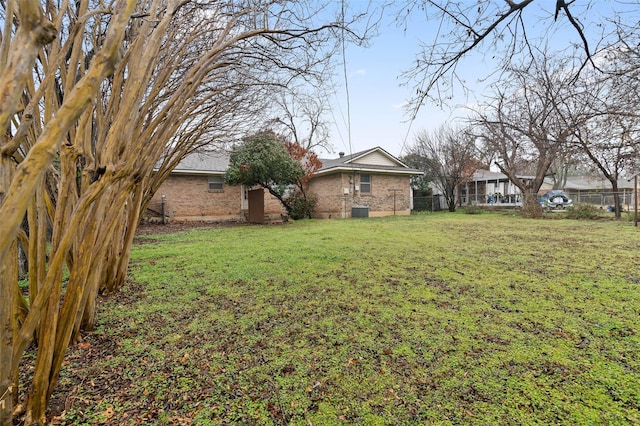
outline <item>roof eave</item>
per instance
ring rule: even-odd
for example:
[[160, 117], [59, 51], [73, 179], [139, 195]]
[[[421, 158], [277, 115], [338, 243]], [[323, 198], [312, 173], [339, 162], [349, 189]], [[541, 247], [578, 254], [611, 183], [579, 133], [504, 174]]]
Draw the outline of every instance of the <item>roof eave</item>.
[[225, 173], [224, 171], [202, 170], [179, 170], [175, 169], [173, 170], [172, 170], [171, 174], [176, 175], [224, 175]]
[[413, 175], [424, 175], [424, 171], [413, 170], [409, 169], [405, 170], [400, 169], [394, 170], [388, 170], [373, 168], [353, 164], [349, 166], [337, 166], [322, 170], [317, 171], [314, 176], [331, 174], [341, 172], [364, 172], [380, 174], [390, 174]]

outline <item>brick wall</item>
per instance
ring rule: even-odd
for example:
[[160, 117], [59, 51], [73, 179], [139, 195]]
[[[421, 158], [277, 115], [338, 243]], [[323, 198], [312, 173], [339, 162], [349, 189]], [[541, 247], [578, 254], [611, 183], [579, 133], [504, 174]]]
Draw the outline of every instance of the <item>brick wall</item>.
[[281, 219], [281, 214], [286, 214], [286, 210], [278, 199], [270, 194], [265, 189], [264, 202], [264, 208], [265, 214], [271, 221], [276, 221]]
[[244, 220], [244, 214], [242, 210], [241, 187], [225, 185], [222, 191], [209, 190], [208, 179], [207, 175], [171, 175], [160, 187], [154, 196], [152, 204], [157, 205], [161, 200], [162, 195], [166, 195], [166, 210], [170, 219], [177, 220], [201, 220], [205, 221], [222, 220]]
[[[375, 217], [393, 215], [410, 215], [410, 178], [406, 176], [379, 174], [371, 174], [371, 194], [363, 194], [359, 191], [355, 191], [355, 186], [360, 187], [360, 175], [349, 173], [337, 173], [329, 175], [316, 177], [309, 182], [309, 191], [317, 196], [318, 201], [316, 211], [316, 217], [320, 218], [337, 217], [351, 217], [351, 206], [369, 206], [369, 217]], [[349, 191], [345, 196], [344, 192], [345, 187]]]
[[[410, 182], [408, 176], [403, 176], [376, 174], [371, 174], [371, 194], [363, 194], [354, 190], [354, 186], [360, 186], [360, 174], [337, 173], [330, 175], [316, 177], [309, 182], [309, 191], [316, 195], [318, 200], [316, 211], [316, 218], [334, 218], [351, 217], [351, 206], [368, 206], [370, 217], [394, 215], [394, 194], [395, 192], [395, 215], [410, 215]], [[242, 187], [225, 185], [222, 191], [208, 190], [208, 177], [204, 175], [171, 175], [160, 187], [149, 206], [158, 212], [162, 194], [166, 196], [166, 211], [169, 220], [188, 221], [245, 221], [245, 212], [242, 208]], [[265, 192], [265, 216], [272, 221], [280, 219], [280, 214], [285, 212], [280, 203], [276, 198]], [[344, 195], [344, 188], [349, 190], [349, 194]]]
[[[168, 179], [162, 184], [149, 205], [157, 213], [162, 200], [162, 195], [165, 195], [165, 209], [169, 220], [186, 221], [244, 221], [246, 213], [243, 209], [242, 196], [242, 186], [232, 186], [224, 184], [224, 190], [209, 190], [208, 175], [170, 175]], [[279, 220], [283, 210], [281, 204], [276, 198], [265, 192], [265, 213], [269, 220]], [[154, 213], [154, 219], [158, 221], [158, 215]]]

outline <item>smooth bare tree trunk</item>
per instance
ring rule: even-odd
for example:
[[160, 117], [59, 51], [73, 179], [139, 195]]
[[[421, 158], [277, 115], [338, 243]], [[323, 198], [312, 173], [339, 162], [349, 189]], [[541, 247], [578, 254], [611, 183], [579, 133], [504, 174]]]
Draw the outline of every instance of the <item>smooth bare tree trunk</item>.
[[[8, 129], [12, 117], [18, 108], [26, 81], [30, 77], [38, 50], [44, 45], [52, 41], [55, 36], [55, 27], [45, 19], [38, 1], [32, 0], [20, 0], [16, 2], [9, 1], [6, 9], [5, 24], [0, 52], [0, 132], [4, 133]], [[0, 251], [0, 367], [0, 425], [12, 425], [13, 410], [17, 394], [17, 371], [6, 367], [12, 365], [13, 346], [17, 337], [17, 305], [15, 286], [17, 282], [17, 244], [15, 240], [17, 229], [9, 235], [5, 235]], [[15, 167], [11, 159], [1, 151], [8, 143], [4, 139], [0, 145], [0, 205], [4, 204], [9, 196], [11, 183], [14, 177], [13, 171]], [[15, 12], [20, 21], [20, 25], [12, 41], [10, 35]], [[22, 221], [24, 210], [19, 220]], [[4, 215], [0, 214], [4, 221]]]
[[[51, 372], [43, 367], [50, 363], [57, 349], [50, 344], [56, 336], [50, 325], [56, 323], [59, 308], [61, 272], [69, 250], [75, 241], [71, 236], [63, 240], [57, 258], [54, 254], [47, 271], [45, 267], [46, 239], [48, 224], [47, 213], [54, 209], [43, 184], [46, 173], [60, 149], [62, 140], [73, 132], [72, 127], [95, 96], [104, 78], [113, 71], [125, 28], [136, 2], [132, 0], [124, 0], [119, 3], [111, 20], [102, 50], [97, 50], [85, 75], [66, 79], [68, 89], [60, 107], [54, 112], [57, 102], [56, 92], [50, 88], [43, 116], [52, 117], [41, 131], [36, 126], [25, 132], [22, 127], [17, 130], [35, 139], [23, 152], [28, 152], [24, 158], [15, 150], [21, 141], [16, 140], [0, 145], [2, 180], [0, 184], [0, 256], [2, 263], [0, 274], [1, 293], [0, 306], [0, 396], [0, 424], [12, 424], [14, 412], [22, 411], [25, 407], [14, 407], [18, 367], [24, 351], [40, 324], [38, 332], [39, 352], [28, 411], [25, 418], [29, 424], [36, 423], [43, 424]], [[6, 129], [22, 98], [21, 94], [26, 86], [34, 87], [27, 82], [31, 79], [34, 61], [41, 45], [53, 38], [45, 37], [54, 27], [43, 18], [38, 0], [18, 1], [20, 25], [10, 47], [6, 42], [11, 31], [4, 33], [1, 56], [10, 48], [0, 81], [0, 127]], [[18, 298], [16, 267], [17, 262], [16, 241], [24, 216], [29, 209], [30, 296], [31, 304], [22, 324], [18, 323], [18, 308], [21, 304]], [[12, 176], [5, 176], [4, 170], [16, 169]], [[18, 158], [20, 164], [16, 167], [12, 157]], [[28, 120], [31, 116], [25, 113], [24, 118]], [[12, 21], [10, 13], [6, 21]]]
[[[18, 385], [17, 372], [5, 367], [11, 365], [12, 359], [12, 350], [16, 337], [18, 312], [16, 308], [18, 304], [15, 298], [17, 279], [17, 259], [17, 246], [14, 242], [8, 251], [7, 255], [0, 257], [0, 340], [0, 366], [4, 366], [0, 370], [0, 426], [9, 426], [13, 425], [12, 416], [13, 408], [17, 400]], [[0, 157], [0, 203], [7, 183], [10, 182], [12, 166], [8, 158]]]
[[[140, 14], [130, 21], [135, 0], [117, 0], [116, 10], [111, 10], [106, 34], [101, 26], [105, 12], [86, 0], [49, 5], [48, 13], [61, 29], [61, 41], [41, 52], [37, 67], [31, 67], [20, 114], [11, 113], [17, 127], [16, 138], [0, 148], [1, 154], [19, 166], [3, 188], [0, 210], [0, 259], [11, 254], [26, 211], [28, 217], [31, 306], [19, 323], [6, 325], [15, 336], [2, 354], [10, 363], [11, 374], [16, 373], [28, 345], [36, 338], [38, 346], [33, 377], [26, 402], [18, 407], [24, 424], [45, 424], [46, 405], [57, 382], [67, 346], [81, 338], [80, 332], [95, 325], [97, 293], [117, 291], [124, 284], [133, 240], [143, 206], [181, 158], [195, 148], [216, 139], [215, 134], [230, 135], [227, 125], [247, 125], [247, 114], [264, 95], [263, 73], [254, 70], [261, 60], [265, 69], [279, 72], [278, 64], [290, 65], [278, 54], [277, 61], [269, 61], [270, 48], [249, 40], [264, 36], [276, 45], [291, 43], [297, 49], [312, 44], [305, 39], [325, 28], [311, 29], [298, 22], [297, 9], [289, 11], [275, 0], [270, 0], [258, 9], [233, 2], [203, 3], [152, 0], [140, 6]], [[304, 74], [307, 62], [284, 50]], [[270, 26], [275, 22], [291, 24], [290, 33]], [[62, 272], [66, 264], [70, 275], [65, 289], [62, 285]], [[157, 174], [153, 169], [166, 154], [166, 160]], [[2, 309], [16, 309], [17, 303], [4, 303]], [[17, 315], [2, 310], [3, 320]], [[188, 22], [196, 27], [186, 29], [177, 23]], [[208, 133], [215, 125], [225, 130]], [[244, 82], [254, 72], [255, 81]], [[286, 19], [270, 19], [282, 13]], [[10, 380], [1, 386], [12, 389]], [[50, 247], [46, 237], [51, 227]], [[47, 186], [54, 183], [57, 193]], [[127, 41], [122, 43], [126, 28]]]
[[[0, 377], [0, 425], [5, 426], [12, 425], [12, 411], [17, 398], [17, 372], [5, 367], [11, 365], [12, 355], [11, 350], [16, 339], [17, 321], [17, 307], [15, 283], [17, 280], [17, 271], [15, 268], [16, 263], [13, 257], [18, 255], [14, 244], [8, 251], [8, 255], [0, 259], [0, 297], [4, 303], [0, 303], [0, 312], [1, 326], [0, 336], [4, 339], [0, 347], [0, 363], [3, 367]], [[11, 280], [15, 274], [16, 280]]]

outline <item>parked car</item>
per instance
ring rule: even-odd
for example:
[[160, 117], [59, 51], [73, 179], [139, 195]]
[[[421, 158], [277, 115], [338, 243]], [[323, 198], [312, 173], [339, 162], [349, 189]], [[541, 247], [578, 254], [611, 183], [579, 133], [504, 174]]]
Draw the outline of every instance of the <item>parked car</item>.
[[561, 190], [551, 190], [546, 193], [538, 198], [538, 202], [541, 207], [549, 209], [562, 209], [573, 206], [573, 202], [565, 192]]

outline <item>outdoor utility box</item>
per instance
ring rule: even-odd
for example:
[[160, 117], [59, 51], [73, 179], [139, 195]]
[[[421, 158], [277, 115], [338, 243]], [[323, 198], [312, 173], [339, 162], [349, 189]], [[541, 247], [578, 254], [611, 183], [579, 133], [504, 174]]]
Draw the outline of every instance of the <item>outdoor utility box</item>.
[[354, 218], [365, 218], [369, 217], [369, 207], [367, 206], [352, 206], [352, 212], [351, 216]]

